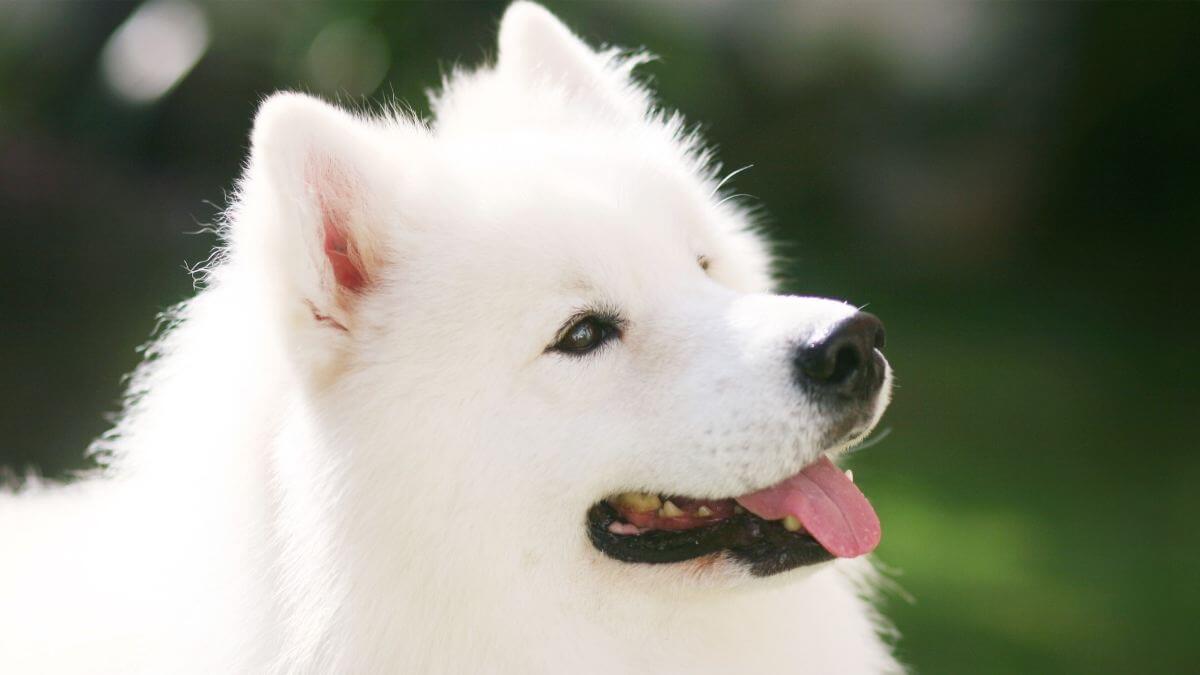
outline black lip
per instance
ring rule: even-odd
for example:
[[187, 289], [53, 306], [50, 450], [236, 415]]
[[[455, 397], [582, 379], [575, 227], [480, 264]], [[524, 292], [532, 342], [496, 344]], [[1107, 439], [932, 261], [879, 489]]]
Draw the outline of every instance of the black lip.
[[655, 564], [676, 563], [724, 551], [733, 559], [746, 565], [754, 576], [768, 576], [799, 567], [831, 560], [835, 557], [808, 534], [789, 532], [778, 522], [764, 520], [747, 512], [737, 513], [726, 519], [710, 525], [679, 531], [654, 530], [637, 535], [617, 535], [608, 530], [609, 525], [619, 519], [616, 509], [605, 502], [599, 502], [589, 509], [587, 516], [589, 537], [594, 546], [607, 556], [623, 562]]

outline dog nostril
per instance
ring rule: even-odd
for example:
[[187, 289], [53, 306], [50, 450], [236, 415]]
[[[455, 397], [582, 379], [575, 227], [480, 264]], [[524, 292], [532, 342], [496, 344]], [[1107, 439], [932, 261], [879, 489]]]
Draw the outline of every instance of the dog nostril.
[[837, 384], [843, 382], [853, 375], [862, 363], [862, 359], [857, 350], [853, 345], [846, 344], [837, 349], [833, 368], [827, 380], [830, 384]]
[[860, 368], [864, 361], [864, 355], [860, 353], [860, 347], [852, 341], [840, 340], [827, 340], [803, 349], [800, 361], [800, 369], [807, 378], [815, 383], [835, 385], [846, 381]]

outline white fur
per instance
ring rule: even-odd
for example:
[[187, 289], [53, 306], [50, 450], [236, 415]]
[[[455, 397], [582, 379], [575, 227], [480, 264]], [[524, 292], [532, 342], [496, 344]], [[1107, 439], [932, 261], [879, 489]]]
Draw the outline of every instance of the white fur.
[[[251, 158], [229, 217], [226, 246], [207, 274], [205, 289], [183, 306], [136, 375], [123, 421], [96, 446], [110, 460], [105, 475], [64, 487], [35, 487], [0, 498], [0, 662], [8, 673], [745, 672], [870, 673], [898, 671], [862, 593], [872, 574], [863, 561], [840, 561], [759, 580], [732, 563], [631, 566], [602, 557], [587, 541], [582, 516], [603, 495], [633, 489], [725, 498], [776, 483], [820, 456], [824, 418], [790, 381], [788, 350], [854, 311], [839, 302], [770, 295], [769, 255], [744, 214], [719, 198], [711, 161], [678, 118], [657, 112], [629, 72], [641, 58], [594, 52], [536, 4], [516, 3], [503, 17], [497, 65], [453, 75], [435, 100], [436, 121], [356, 116], [296, 93], [272, 96], [255, 119]], [[615, 309], [629, 322], [623, 339], [581, 359], [544, 351], [569, 315], [596, 306]], [[362, 295], [340, 289], [322, 252], [321, 223], [331, 208], [341, 217], [371, 283]]]

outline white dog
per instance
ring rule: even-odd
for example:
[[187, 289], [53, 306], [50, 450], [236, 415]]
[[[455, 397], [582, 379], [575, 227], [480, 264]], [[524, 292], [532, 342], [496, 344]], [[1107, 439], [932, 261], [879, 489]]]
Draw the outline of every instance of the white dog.
[[677, 116], [660, 112], [630, 74], [640, 57], [593, 51], [542, 8], [522, 1], [504, 14], [496, 64], [452, 75], [434, 101], [435, 120], [356, 116], [306, 96], [280, 93], [264, 103], [254, 123], [251, 156], [204, 290], [183, 306], [135, 376], [123, 421], [93, 449], [108, 461], [104, 475], [63, 487], [34, 487], [0, 497], [0, 669], [7, 673], [540, 673], [873, 673], [899, 670], [861, 593], [870, 576], [864, 557], [880, 539], [879, 521], [860, 491], [830, 460], [866, 435], [887, 405], [891, 381], [878, 320], [838, 301], [773, 295], [768, 252], [745, 214], [721, 196], [710, 155]]

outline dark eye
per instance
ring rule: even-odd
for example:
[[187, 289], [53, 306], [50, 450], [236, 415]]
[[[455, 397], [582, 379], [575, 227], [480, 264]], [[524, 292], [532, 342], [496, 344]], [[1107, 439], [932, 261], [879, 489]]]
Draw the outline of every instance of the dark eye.
[[597, 316], [589, 315], [577, 320], [566, 329], [556, 343], [552, 346], [554, 350], [572, 354], [581, 354], [589, 352], [595, 349], [611, 339], [618, 336], [619, 332], [614, 322]]

